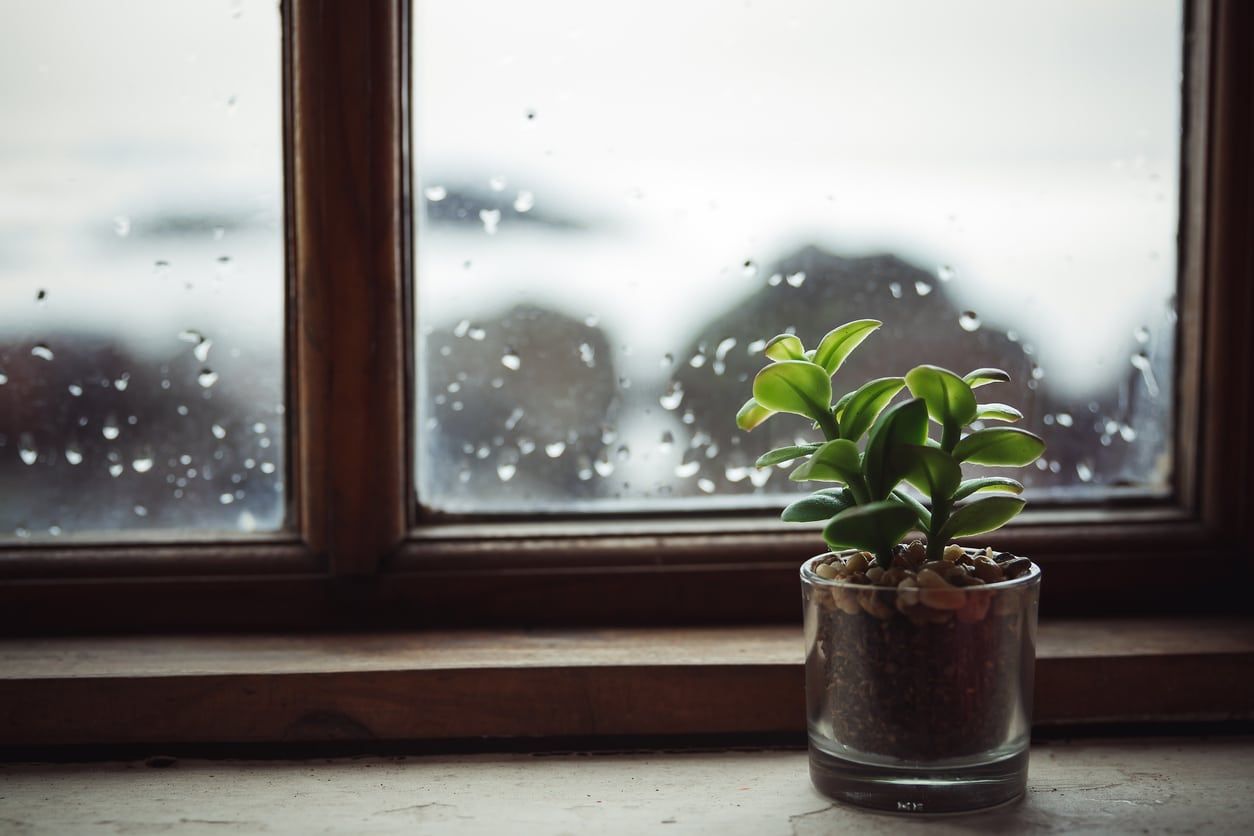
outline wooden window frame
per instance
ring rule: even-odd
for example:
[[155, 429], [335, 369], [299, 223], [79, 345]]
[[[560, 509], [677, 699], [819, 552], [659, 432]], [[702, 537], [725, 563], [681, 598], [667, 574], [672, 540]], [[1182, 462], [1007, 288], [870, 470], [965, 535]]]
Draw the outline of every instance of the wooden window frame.
[[[409, 20], [406, 0], [352, 4], [323, 0], [283, 0], [284, 119], [287, 220], [287, 343], [291, 503], [288, 532], [270, 537], [186, 543], [106, 545], [26, 545], [0, 548], [0, 628], [6, 633], [397, 626], [749, 623], [797, 620], [796, 565], [816, 549], [814, 532], [784, 530], [760, 513], [639, 519], [621, 517], [529, 524], [499, 520], [468, 525], [420, 519], [411, 483], [412, 237], [408, 146]], [[1251, 165], [1254, 62], [1240, 40], [1253, 32], [1254, 9], [1238, 0], [1198, 0], [1186, 3], [1187, 88], [1185, 92], [1178, 356], [1179, 369], [1175, 493], [1167, 503], [1035, 512], [993, 537], [994, 545], [1033, 556], [1046, 570], [1045, 614], [1147, 614], [1249, 609], [1239, 588], [1251, 579], [1251, 445], [1254, 399], [1246, 382], [1254, 380], [1254, 257]], [[1183, 571], [1185, 561], [1206, 561], [1209, 572]]]

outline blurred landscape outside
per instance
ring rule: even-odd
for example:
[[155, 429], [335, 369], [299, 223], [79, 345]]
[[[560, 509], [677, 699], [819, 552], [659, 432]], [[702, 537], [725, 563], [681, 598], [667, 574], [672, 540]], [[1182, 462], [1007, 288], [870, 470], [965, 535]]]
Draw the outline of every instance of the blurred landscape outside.
[[[835, 324], [869, 315], [887, 323], [836, 377], [837, 389], [929, 361], [959, 370], [998, 364], [1015, 376], [1014, 388], [980, 395], [1017, 404], [1049, 445], [1046, 461], [1026, 479], [1036, 499], [1084, 500], [1165, 492], [1171, 479], [1182, 32], [1179, 0], [1029, 2], [642, 2], [623, 7], [567, 2], [415, 2], [413, 11], [417, 349], [417, 492], [424, 507], [446, 513], [682, 510], [776, 504], [800, 487], [750, 465], [759, 453], [808, 432], [784, 416], [747, 435], [733, 424], [770, 335], [792, 329], [811, 345]], [[284, 525], [283, 268], [280, 24], [274, 0], [0, 1], [0, 396], [0, 537], [34, 540], [150, 530], [166, 535], [277, 530]]]
[[991, 364], [1010, 371], [1015, 383], [980, 395], [1017, 404], [1050, 447], [1026, 481], [1035, 500], [1083, 501], [1167, 492], [1171, 480], [1183, 15], [1180, 2], [981, 2], [640, 2], [622, 8], [560, 0], [484, 2], [418, 2], [414, 22], [414, 127], [416, 164], [418, 495], [427, 509], [455, 514], [694, 509], [782, 503], [781, 495], [806, 489], [751, 463], [770, 447], [816, 438], [800, 420], [780, 415], [749, 435], [733, 424], [771, 335], [794, 330], [811, 348], [830, 327], [871, 316], [886, 323], [835, 377], [837, 391], [929, 361], [960, 372]]

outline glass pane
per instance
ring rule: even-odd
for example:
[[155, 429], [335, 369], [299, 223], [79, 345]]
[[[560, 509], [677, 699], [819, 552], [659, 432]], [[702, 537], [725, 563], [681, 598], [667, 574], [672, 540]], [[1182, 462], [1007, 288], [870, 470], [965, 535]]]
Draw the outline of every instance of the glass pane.
[[803, 487], [750, 465], [761, 451], [813, 434], [798, 420], [774, 419], [750, 435], [737, 431], [733, 418], [763, 360], [762, 339], [792, 329], [811, 347], [829, 328], [857, 317], [886, 322], [836, 377], [838, 391], [927, 361], [956, 369], [1003, 366], [1016, 384], [986, 398], [1014, 402], [1049, 446], [1046, 459], [1025, 476], [1036, 498], [1087, 499], [1118, 492], [1161, 493], [1170, 485], [1181, 112], [1182, 11], [1179, 1], [958, 2], [643, 2], [614, 7], [563, 0], [501, 2], [419, 3], [415, 32], [415, 139], [418, 172], [418, 490], [424, 505], [449, 512], [673, 509], [770, 502]]
[[170, 3], [158, 0], [1, 0], [5, 24], [0, 31], [0, 319], [0, 535], [39, 538], [140, 530], [186, 533], [273, 530], [283, 525], [283, 269], [280, 27], [275, 1]]

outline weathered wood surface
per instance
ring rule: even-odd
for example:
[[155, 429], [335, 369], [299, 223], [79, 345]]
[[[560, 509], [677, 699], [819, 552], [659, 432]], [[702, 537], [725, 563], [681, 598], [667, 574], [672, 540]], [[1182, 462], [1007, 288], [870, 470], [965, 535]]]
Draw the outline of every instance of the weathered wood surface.
[[724, 836], [804, 836], [808, 834], [1011, 833], [1133, 834], [1248, 833], [1254, 809], [1254, 738], [1089, 741], [1038, 745], [1033, 749], [1027, 797], [1015, 805], [984, 813], [918, 820], [867, 812], [829, 802], [810, 788], [804, 751], [473, 756], [272, 762], [248, 761], [180, 761], [160, 770], [139, 763], [0, 765], [0, 831], [27, 834], [105, 833], [436, 834], [717, 834]]
[[[0, 746], [179, 743], [265, 743], [616, 735], [797, 734], [804, 732], [802, 642], [799, 628], [760, 627], [538, 632], [516, 631], [214, 637], [173, 637], [13, 640], [0, 643]], [[1254, 717], [1254, 621], [1242, 618], [1176, 621], [1049, 621], [1040, 626], [1035, 721], [1041, 725], [1102, 721], [1219, 720]]]

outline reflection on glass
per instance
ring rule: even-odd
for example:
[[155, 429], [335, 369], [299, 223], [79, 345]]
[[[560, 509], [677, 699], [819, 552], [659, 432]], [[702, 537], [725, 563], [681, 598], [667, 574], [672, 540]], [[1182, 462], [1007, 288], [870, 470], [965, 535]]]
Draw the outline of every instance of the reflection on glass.
[[1027, 427], [1045, 436], [1050, 452], [1026, 480], [1037, 497], [1081, 498], [1164, 490], [1170, 480], [1180, 120], [1181, 5], [1177, 0], [1055, 3], [907, 2], [638, 3], [616, 8], [564, 0], [417, 4], [414, 38], [418, 347], [418, 491], [425, 506], [449, 512], [672, 508], [773, 501], [769, 495], [799, 490], [778, 472], [750, 467], [758, 453], [805, 434], [802, 425], [778, 419], [747, 436], [732, 421], [763, 358], [761, 338], [792, 329], [811, 345], [835, 324], [869, 315], [887, 323], [837, 376], [838, 390], [927, 361], [960, 371], [997, 364], [1012, 373]]
[[0, 289], [0, 536], [34, 540], [130, 530], [253, 531], [277, 529], [283, 521], [282, 245], [279, 18], [273, 0], [226, 2], [6, 0], [0, 41]]

